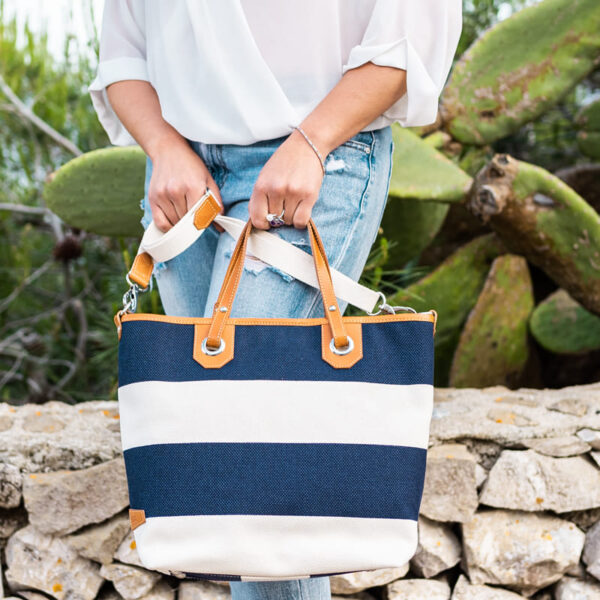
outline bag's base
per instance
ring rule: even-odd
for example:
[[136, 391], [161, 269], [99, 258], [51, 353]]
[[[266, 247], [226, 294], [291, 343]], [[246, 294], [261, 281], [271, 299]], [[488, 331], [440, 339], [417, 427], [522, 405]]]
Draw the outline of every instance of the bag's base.
[[351, 573], [352, 571], [325, 573], [308, 575], [286, 576], [253, 576], [239, 575], [219, 574], [175, 571], [165, 571], [165, 574], [172, 575], [181, 579], [196, 579], [218, 581], [275, 581], [313, 578]]

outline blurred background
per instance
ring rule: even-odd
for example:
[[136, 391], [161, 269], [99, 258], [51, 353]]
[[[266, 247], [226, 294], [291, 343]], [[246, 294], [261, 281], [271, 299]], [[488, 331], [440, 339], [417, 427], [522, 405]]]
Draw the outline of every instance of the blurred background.
[[[455, 63], [442, 98], [438, 123], [427, 128], [405, 129], [395, 125], [396, 154], [388, 204], [380, 232], [361, 282], [386, 292], [389, 302], [439, 312], [436, 339], [436, 385], [462, 387], [504, 386], [553, 387], [600, 381], [600, 4], [595, 0], [465, 0], [463, 31]], [[95, 73], [103, 0], [0, 0], [0, 399], [16, 405], [58, 399], [69, 403], [117, 397], [117, 337], [113, 319], [127, 286], [124, 278], [141, 236], [139, 200], [143, 194], [143, 157], [140, 149], [107, 148], [110, 144], [96, 117], [86, 90]], [[163, 312], [156, 288], [141, 297], [141, 311]]]

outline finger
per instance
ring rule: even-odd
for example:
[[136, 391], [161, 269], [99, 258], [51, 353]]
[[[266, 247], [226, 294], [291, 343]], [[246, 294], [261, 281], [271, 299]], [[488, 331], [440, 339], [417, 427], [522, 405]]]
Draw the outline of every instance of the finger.
[[270, 225], [266, 217], [268, 210], [268, 199], [266, 193], [255, 186], [250, 199], [248, 207], [249, 217], [254, 227], [265, 230], [269, 229]]
[[283, 195], [275, 191], [271, 191], [267, 194], [268, 206], [268, 212], [279, 216], [284, 209], [285, 201]]
[[167, 196], [173, 207], [174, 212], [178, 221], [184, 216], [187, 211], [187, 202], [186, 197], [187, 187], [178, 181], [167, 186]]
[[300, 200], [292, 198], [286, 198], [284, 202], [284, 213], [283, 220], [287, 226], [292, 226], [295, 212], [301, 202]]
[[152, 215], [154, 223], [161, 232], [166, 233], [173, 225], [173, 224], [165, 213], [160, 206], [157, 205], [152, 208]]
[[295, 228], [301, 229], [306, 228], [311, 216], [312, 209], [312, 205], [305, 201], [301, 201], [298, 205], [294, 213], [293, 218], [293, 224]]
[[171, 226], [176, 224], [179, 218], [172, 203], [167, 196], [161, 196], [156, 205], [168, 220]]

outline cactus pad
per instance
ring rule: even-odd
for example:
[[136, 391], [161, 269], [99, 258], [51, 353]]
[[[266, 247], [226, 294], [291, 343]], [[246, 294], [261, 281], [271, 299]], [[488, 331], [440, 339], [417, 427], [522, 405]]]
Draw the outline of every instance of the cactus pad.
[[477, 176], [467, 207], [491, 226], [501, 238], [509, 251], [525, 256], [531, 263], [539, 267], [561, 287], [567, 290], [572, 297], [595, 314], [600, 314], [600, 215], [582, 198], [560, 179], [541, 168], [524, 162], [518, 161], [507, 155], [501, 154], [496, 156]]
[[391, 305], [399, 305], [410, 306], [419, 311], [434, 309], [438, 312], [438, 319], [435, 339], [436, 385], [447, 385], [447, 374], [463, 323], [477, 300], [493, 260], [506, 250], [493, 232], [475, 238], [454, 252], [431, 272], [420, 280], [395, 294], [388, 300]]
[[145, 155], [140, 147], [113, 147], [91, 151], [70, 161], [57, 170], [44, 187], [44, 198], [49, 208], [69, 225], [101, 235], [118, 236], [141, 236], [144, 230], [140, 222], [142, 215], [140, 207], [140, 199], [144, 197]]
[[528, 333], [528, 320], [534, 305], [532, 284], [527, 263], [523, 257], [511, 254], [506, 254], [494, 260], [480, 295], [463, 328], [451, 367], [449, 382], [452, 387], [483, 387], [497, 385], [503, 385], [514, 388], [520, 384], [523, 372], [529, 356]]
[[589, 312], [570, 297], [565, 290], [560, 289], [549, 296], [536, 307], [531, 316], [529, 326], [532, 335], [543, 348], [557, 354], [581, 354], [600, 349], [600, 317]]
[[391, 177], [389, 193], [390, 202], [397, 198], [445, 202], [457, 202], [463, 200], [472, 183], [471, 177], [428, 143], [410, 131], [398, 125], [392, 125], [394, 144], [393, 168]]
[[587, 156], [596, 160], [600, 160], [600, 100], [596, 100], [582, 109], [576, 119], [577, 124], [580, 130], [577, 137], [577, 140], [580, 151]]
[[557, 102], [578, 82], [596, 67], [600, 59], [600, 2], [596, 0], [545, 0], [523, 9], [490, 29], [477, 39], [457, 63], [443, 94], [441, 110], [447, 130], [460, 142], [481, 145], [495, 141], [516, 131], [524, 124], [536, 118]]

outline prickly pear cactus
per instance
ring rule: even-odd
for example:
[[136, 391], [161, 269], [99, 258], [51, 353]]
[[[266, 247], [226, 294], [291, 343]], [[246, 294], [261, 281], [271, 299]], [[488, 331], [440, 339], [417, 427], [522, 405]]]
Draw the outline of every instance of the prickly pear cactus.
[[459, 168], [435, 148], [436, 144], [442, 144], [447, 135], [442, 132], [431, 134], [441, 139], [422, 139], [412, 132], [395, 124], [392, 127], [395, 146], [389, 196], [382, 223], [384, 235], [395, 241], [389, 252], [389, 266], [395, 268], [403, 267], [409, 260], [419, 256], [420, 252], [433, 240], [443, 223], [451, 203], [463, 200], [472, 183], [472, 178]]
[[458, 249], [430, 273], [415, 283], [400, 291], [388, 300], [390, 304], [414, 307], [418, 311], [426, 311], [433, 308], [439, 313], [435, 339], [435, 385], [447, 385], [447, 375], [455, 348], [464, 322], [477, 300], [493, 260], [506, 250], [494, 233], [477, 237]]
[[141, 148], [136, 147], [113, 147], [91, 151], [70, 161], [57, 170], [45, 185], [43, 194], [48, 207], [71, 226], [102, 235], [117, 236], [141, 236], [144, 230], [140, 222], [142, 214], [138, 201], [144, 197], [145, 155]]
[[561, 287], [568, 291], [572, 297], [589, 310], [600, 315], [600, 216], [591, 206], [560, 179], [541, 168], [515, 159], [505, 154], [498, 154], [477, 176], [467, 205], [472, 212], [491, 225], [510, 251], [524, 256], [533, 264], [539, 267]]
[[524, 124], [538, 117], [554, 104], [580, 80], [593, 70], [600, 62], [600, 2], [596, 0], [545, 0], [519, 12], [498, 24], [479, 37], [457, 63], [443, 94], [441, 110], [448, 131], [460, 142], [481, 145], [497, 140], [516, 131]]
[[577, 117], [576, 122], [580, 129], [577, 138], [579, 148], [582, 153], [596, 160], [600, 160], [600, 100], [597, 100], [582, 109]]
[[454, 387], [483, 387], [501, 384], [511, 388], [517, 387], [522, 381], [522, 374], [529, 358], [528, 321], [534, 306], [532, 282], [526, 260], [521, 256], [506, 254], [494, 259], [483, 288], [462, 330], [450, 371], [449, 384]]
[[600, 317], [589, 312], [569, 296], [565, 290], [559, 289], [544, 300], [536, 307], [531, 316], [529, 326], [532, 335], [543, 348], [557, 354], [580, 354], [600, 349]]
[[428, 143], [407, 129], [396, 124], [392, 125], [394, 145], [393, 168], [390, 183], [389, 194], [391, 203], [397, 198], [444, 202], [458, 202], [464, 199], [472, 183], [472, 178], [436, 149], [432, 143]]

